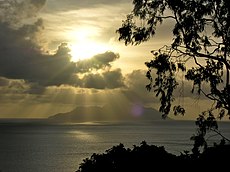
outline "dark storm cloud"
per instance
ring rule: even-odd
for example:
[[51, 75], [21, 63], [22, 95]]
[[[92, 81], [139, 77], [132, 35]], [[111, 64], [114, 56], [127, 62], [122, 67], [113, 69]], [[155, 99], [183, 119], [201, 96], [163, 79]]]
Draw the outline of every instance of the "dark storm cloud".
[[72, 85], [76, 85], [77, 82], [79, 86], [89, 88], [115, 88], [123, 86], [121, 70], [110, 71], [106, 71], [102, 74], [89, 74], [84, 77], [83, 80], [77, 80], [76, 72], [88, 72], [93, 69], [96, 70], [110, 68], [112, 62], [119, 58], [119, 55], [112, 52], [107, 52], [96, 55], [90, 59], [80, 61], [76, 63], [71, 62], [70, 50], [67, 44], [63, 43], [59, 46], [54, 54], [46, 54], [41, 51], [41, 47], [37, 46], [36, 40], [43, 27], [43, 23], [41, 19], [33, 24], [28, 24], [16, 29], [11, 27], [6, 23], [0, 23], [0, 49], [1, 53], [0, 58], [0, 76], [10, 79], [21, 79], [33, 83], [31, 89], [31, 93], [38, 93], [42, 91], [41, 86], [47, 86], [67, 84]]
[[[107, 88], [115, 88], [123, 86], [123, 77], [120, 70], [110, 71], [111, 63], [119, 58], [119, 55], [112, 52], [107, 52], [96, 55], [90, 59], [80, 61], [76, 63], [71, 61], [70, 49], [66, 43], [61, 43], [53, 54], [47, 52], [45, 53], [40, 45], [41, 34], [44, 30], [43, 19], [37, 19], [27, 24], [23, 23], [23, 19], [27, 19], [30, 15], [35, 16], [37, 12], [43, 7], [46, 1], [44, 0], [25, 0], [21, 1], [0, 1], [0, 7], [4, 12], [0, 11], [0, 87], [9, 82], [15, 80], [19, 80], [25, 82], [28, 87], [26, 91], [28, 93], [38, 94], [43, 92], [45, 87], [50, 86], [71, 85], [89, 88], [96, 88], [100, 89]], [[99, 74], [89, 74], [92, 70], [95, 71], [100, 70], [105, 72]], [[81, 79], [77, 78], [77, 73], [88, 73]], [[36, 11], [31, 11], [33, 9]]]
[[95, 70], [107, 68], [105, 67], [111, 67], [111, 63], [119, 58], [119, 54], [115, 54], [114, 52], [107, 51], [109, 52], [101, 53], [103, 54], [98, 54], [89, 59], [82, 60], [77, 62], [76, 64], [77, 68], [77, 72], [83, 73], [88, 72], [95, 69]]
[[42, 20], [40, 19], [33, 24], [29, 25], [24, 25], [18, 29], [11, 28], [10, 26], [5, 23], [0, 23], [0, 53], [1, 51], [0, 60], [0, 76], [2, 76], [11, 79], [22, 79], [26, 80], [30, 82], [37, 82], [42, 85], [46, 86], [49, 85], [53, 85], [68, 84], [75, 70], [75, 64], [70, 61], [69, 49], [65, 43], [61, 44], [56, 51], [54, 55], [45, 54], [41, 52], [40, 47], [36, 43], [36, 39], [37, 35], [42, 27]]
[[102, 74], [88, 74], [83, 77], [80, 81], [80, 86], [86, 88], [107, 89], [106, 88], [110, 89], [119, 88], [124, 86], [124, 79], [123, 77], [120, 69], [115, 69], [117, 70], [103, 72]]
[[[82, 82], [79, 86], [90, 88], [114, 88], [123, 86], [122, 79], [122, 75], [120, 70], [110, 71], [106, 71], [102, 74], [89, 74], [84, 77], [83, 80], [78, 80], [75, 76], [76, 72], [82, 72], [80, 73], [88, 72], [93, 69], [98, 70], [112, 67], [111, 63], [119, 58], [119, 55], [112, 52], [107, 52], [96, 55], [90, 59], [80, 61], [76, 63], [72, 62], [71, 61], [70, 51], [66, 43], [62, 43], [57, 49], [55, 53], [51, 55], [42, 53], [41, 48], [36, 43], [36, 39], [43, 27], [42, 19], [40, 19], [32, 25], [24, 25], [17, 29], [11, 27], [5, 23], [0, 23], [0, 49], [1, 53], [0, 58], [0, 76], [12, 79], [22, 79], [31, 83], [36, 83], [41, 86], [61, 85], [63, 84], [76, 85], [76, 82]], [[30, 90], [33, 92], [40, 92], [40, 87], [37, 86]]]
[[24, 0], [22, 1], [2, 1], [0, 5], [1, 10], [0, 27], [0, 76], [2, 76], [11, 79], [22, 79], [31, 82], [37, 83], [44, 86], [52, 85], [69, 84], [72, 76], [75, 70], [75, 64], [70, 61], [69, 49], [65, 43], [61, 44], [53, 55], [45, 54], [41, 51], [41, 47], [38, 45], [40, 34], [43, 29], [43, 23], [42, 19], [38, 19], [32, 24], [23, 24], [23, 19], [25, 19], [35, 15], [42, 8], [46, 1], [44, 0]]

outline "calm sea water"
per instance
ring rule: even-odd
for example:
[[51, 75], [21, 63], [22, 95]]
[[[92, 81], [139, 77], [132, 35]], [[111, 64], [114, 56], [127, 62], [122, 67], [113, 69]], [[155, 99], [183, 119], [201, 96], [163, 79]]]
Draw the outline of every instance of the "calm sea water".
[[[132, 124], [128, 123], [117, 124], [107, 123], [85, 124], [57, 125], [48, 125], [24, 123], [4, 124], [0, 124], [0, 172], [73, 172], [77, 170], [83, 159], [89, 157], [94, 153], [101, 153], [115, 145], [122, 143], [128, 148], [132, 148], [133, 145], [140, 145], [141, 141], [145, 140], [148, 144], [152, 144], [160, 146], [164, 146], [167, 151], [175, 154], [179, 154], [185, 150], [191, 150], [192, 146], [192, 141], [190, 141], [190, 137], [195, 131], [195, 126], [193, 121], [162, 121], [145, 123]], [[222, 123], [221, 127], [222, 133], [230, 137], [230, 123]]]

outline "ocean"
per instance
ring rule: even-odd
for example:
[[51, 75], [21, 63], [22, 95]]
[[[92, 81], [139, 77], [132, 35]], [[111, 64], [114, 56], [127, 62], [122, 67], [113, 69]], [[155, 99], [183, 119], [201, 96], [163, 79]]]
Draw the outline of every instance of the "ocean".
[[[160, 146], [164, 146], [168, 152], [178, 155], [185, 150], [191, 151], [193, 143], [190, 138], [195, 132], [195, 126], [194, 121], [175, 121], [163, 120], [161, 121], [135, 123], [112, 123], [108, 122], [98, 123], [70, 124], [60, 125], [35, 123], [33, 122], [16, 122], [12, 123], [0, 122], [0, 172], [72, 172], [76, 171], [85, 158], [89, 158], [94, 153], [103, 153], [110, 148], [121, 143], [127, 148], [131, 148], [135, 145], [139, 146], [142, 141], [146, 141], [149, 144]], [[224, 135], [230, 138], [230, 122], [224, 122], [220, 124], [220, 129]], [[219, 138], [210, 137], [210, 143]]]

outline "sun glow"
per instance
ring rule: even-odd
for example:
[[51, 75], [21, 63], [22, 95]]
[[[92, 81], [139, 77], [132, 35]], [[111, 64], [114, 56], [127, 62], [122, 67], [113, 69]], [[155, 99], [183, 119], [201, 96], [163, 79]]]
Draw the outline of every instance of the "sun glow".
[[85, 59], [90, 58], [97, 54], [106, 52], [107, 51], [111, 50], [111, 48], [107, 45], [104, 43], [99, 42], [98, 37], [100, 36], [100, 32], [95, 28], [91, 28], [87, 27], [86, 28], [82, 28], [69, 32], [69, 37], [72, 41], [71, 40], [70, 47], [71, 51], [72, 61], [77, 61]]
[[90, 58], [97, 54], [102, 53], [103, 53], [109, 50], [109, 47], [105, 45], [92, 41], [88, 40], [85, 41], [80, 43], [75, 43], [70, 46], [71, 51], [72, 61], [77, 61]]

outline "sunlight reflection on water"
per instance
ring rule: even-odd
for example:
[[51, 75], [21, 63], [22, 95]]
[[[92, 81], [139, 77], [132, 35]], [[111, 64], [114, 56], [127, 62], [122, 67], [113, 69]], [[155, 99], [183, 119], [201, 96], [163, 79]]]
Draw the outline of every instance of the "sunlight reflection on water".
[[97, 139], [96, 135], [93, 134], [88, 132], [82, 131], [69, 131], [68, 133], [72, 135], [78, 139], [76, 140], [79, 140], [87, 142], [93, 142], [97, 141]]

